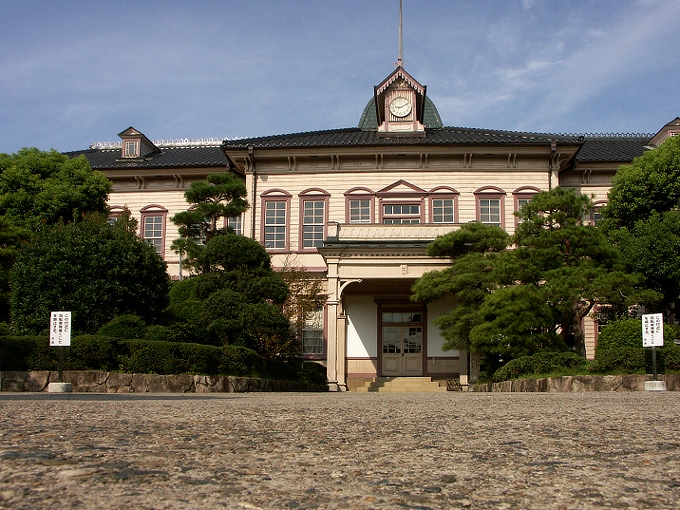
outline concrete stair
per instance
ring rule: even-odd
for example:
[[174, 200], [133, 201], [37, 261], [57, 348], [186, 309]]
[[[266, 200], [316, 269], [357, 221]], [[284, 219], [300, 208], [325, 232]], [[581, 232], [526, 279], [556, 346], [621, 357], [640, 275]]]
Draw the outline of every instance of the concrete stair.
[[371, 381], [366, 383], [364, 386], [357, 388], [357, 392], [447, 392], [447, 385], [440, 386], [439, 382], [433, 382], [430, 377], [376, 377]]

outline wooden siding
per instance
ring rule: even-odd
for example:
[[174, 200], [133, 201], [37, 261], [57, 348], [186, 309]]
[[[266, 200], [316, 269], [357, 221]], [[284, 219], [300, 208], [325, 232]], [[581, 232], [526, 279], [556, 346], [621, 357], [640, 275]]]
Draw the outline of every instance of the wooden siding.
[[[522, 187], [531, 187], [543, 190], [548, 190], [548, 176], [546, 171], [524, 171], [520, 172], [504, 170], [462, 171], [437, 171], [419, 172], [412, 169], [408, 169], [395, 172], [324, 172], [316, 182], [310, 182], [310, 175], [293, 173], [258, 175], [257, 190], [258, 194], [257, 202], [246, 215], [256, 214], [254, 231], [259, 239], [262, 226], [261, 194], [273, 190], [284, 190], [291, 195], [288, 236], [290, 251], [295, 252], [300, 251], [299, 241], [300, 229], [300, 193], [306, 190], [312, 185], [322, 189], [329, 194], [327, 216], [328, 222], [346, 223], [346, 200], [345, 193], [356, 187], [363, 187], [377, 192], [402, 180], [427, 192], [440, 186], [449, 186], [458, 191], [458, 214], [459, 224], [477, 220], [477, 205], [475, 191], [482, 187], [491, 185], [505, 192], [504, 210], [505, 228], [509, 233], [513, 233], [515, 228], [513, 191]], [[375, 224], [379, 222], [381, 201], [393, 200], [390, 195], [394, 195], [394, 201], [422, 201], [424, 221], [428, 222], [431, 216], [429, 201], [407, 186], [397, 186], [381, 197], [376, 197], [373, 204], [373, 215]], [[250, 227], [250, 218], [245, 223]], [[365, 191], [357, 194], [365, 196]]]

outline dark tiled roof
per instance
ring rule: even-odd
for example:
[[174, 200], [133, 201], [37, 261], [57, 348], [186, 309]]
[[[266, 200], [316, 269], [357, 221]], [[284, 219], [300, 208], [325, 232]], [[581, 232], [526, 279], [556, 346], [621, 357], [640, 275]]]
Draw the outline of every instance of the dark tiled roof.
[[161, 153], [148, 159], [140, 160], [126, 160], [121, 158], [121, 148], [90, 149], [65, 153], [68, 157], [73, 158], [83, 154], [88, 160], [92, 168], [100, 170], [110, 169], [155, 168], [212, 167], [227, 167], [227, 160], [225, 154], [219, 146], [179, 146], [175, 147], [160, 147]]
[[379, 146], [412, 145], [418, 146], [431, 145], [518, 145], [532, 144], [546, 145], [554, 141], [562, 143], [581, 144], [579, 137], [573, 136], [480, 129], [451, 127], [424, 131], [426, 136], [380, 136], [374, 131], [363, 131], [358, 128], [339, 129], [232, 140], [224, 140], [223, 147], [227, 150], [242, 150], [252, 146], [259, 149], [269, 149], [311, 147]]
[[645, 145], [651, 140], [649, 135], [596, 136], [586, 135], [584, 145], [576, 156], [576, 160], [581, 163], [586, 162], [630, 162], [635, 158], [641, 156], [645, 151]]
[[125, 160], [120, 158], [121, 148], [96, 148], [65, 153], [71, 158], [84, 155], [94, 169], [105, 170], [140, 168], [162, 168], [227, 167], [227, 159], [222, 149], [231, 150], [244, 150], [251, 146], [258, 149], [269, 149], [343, 147], [416, 146], [436, 146], [549, 145], [552, 141], [582, 146], [576, 157], [578, 162], [628, 162], [643, 154], [650, 135], [597, 136], [592, 134], [583, 136], [452, 127], [446, 127], [439, 129], [426, 130], [425, 136], [406, 137], [402, 136], [394, 137], [378, 136], [377, 132], [351, 128], [229, 140], [225, 140], [222, 145], [160, 147], [161, 153], [145, 160]]

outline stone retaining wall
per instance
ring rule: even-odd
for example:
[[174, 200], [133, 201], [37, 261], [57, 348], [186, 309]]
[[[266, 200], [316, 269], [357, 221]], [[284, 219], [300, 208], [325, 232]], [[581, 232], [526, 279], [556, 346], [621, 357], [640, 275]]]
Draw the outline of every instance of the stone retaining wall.
[[[644, 391], [644, 382], [653, 380], [652, 375], [612, 375], [608, 376], [568, 376], [534, 379], [521, 379], [496, 383], [476, 384], [471, 391], [486, 392], [547, 392], [551, 393], [564, 392], [622, 391]], [[658, 380], [666, 382], [667, 391], [680, 391], [680, 374], [658, 375]]]
[[[287, 381], [229, 376], [206, 376], [183, 374], [177, 375], [131, 374], [97, 371], [63, 371], [63, 382], [72, 383], [74, 392], [115, 393], [226, 393], [301, 391], [327, 391], [326, 385], [310, 385], [292, 381]], [[6, 371], [0, 373], [0, 387], [1, 391], [24, 392], [38, 392], [47, 391], [48, 383], [58, 381], [58, 371]]]

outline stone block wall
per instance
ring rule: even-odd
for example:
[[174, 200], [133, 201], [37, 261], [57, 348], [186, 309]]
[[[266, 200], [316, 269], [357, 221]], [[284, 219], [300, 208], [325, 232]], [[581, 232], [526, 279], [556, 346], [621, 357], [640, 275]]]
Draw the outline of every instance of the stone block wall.
[[[644, 391], [644, 383], [653, 379], [652, 375], [620, 375], [594, 376], [568, 376], [534, 379], [521, 379], [496, 383], [476, 384], [471, 391], [486, 392], [547, 392], [551, 393], [564, 392], [620, 391]], [[658, 375], [658, 380], [666, 382], [667, 391], [680, 391], [680, 374]]]
[[[63, 371], [63, 382], [72, 383], [74, 392], [111, 393], [223, 393], [297, 391], [327, 391], [326, 385], [310, 385], [292, 381], [287, 381], [229, 376], [205, 376], [185, 374], [173, 375], [141, 374], [131, 374], [97, 371]], [[58, 371], [6, 371], [0, 373], [0, 387], [1, 391], [22, 392], [39, 392], [46, 391], [49, 383], [58, 381]]]

